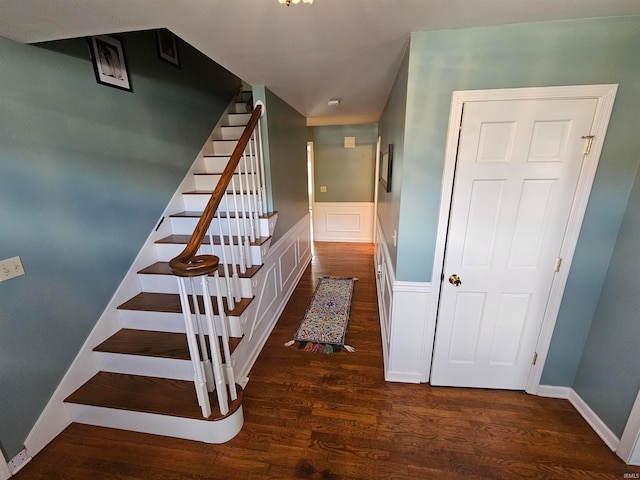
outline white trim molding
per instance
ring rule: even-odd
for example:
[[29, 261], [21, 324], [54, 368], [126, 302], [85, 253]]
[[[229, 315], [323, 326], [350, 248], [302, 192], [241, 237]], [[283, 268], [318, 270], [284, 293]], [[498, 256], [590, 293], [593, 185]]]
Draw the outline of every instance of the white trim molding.
[[579, 181], [562, 248], [563, 267], [554, 279], [536, 350], [538, 354], [536, 365], [531, 368], [526, 388], [527, 393], [537, 393], [540, 382], [568, 275], [598, 163], [617, 90], [617, 84], [610, 85], [585, 85], [462, 91], [453, 91], [446, 145], [442, 183], [439, 215], [431, 285], [433, 294], [427, 322], [428, 334], [433, 345], [435, 338], [435, 327], [437, 315], [440, 289], [442, 281], [441, 276], [445, 253], [447, 233], [457, 156], [457, 148], [460, 135], [459, 127], [464, 103], [482, 101], [532, 99], [569, 99], [590, 98], [598, 100], [591, 133], [593, 140], [590, 154], [586, 156]]
[[614, 434], [598, 416], [578, 394], [571, 388], [568, 399], [569, 401], [589, 424], [611, 450], [615, 452], [618, 447], [619, 441], [618, 437]]
[[572, 389], [569, 387], [554, 386], [544, 385], [539, 385], [536, 394], [538, 396], [550, 398], [565, 399], [569, 399]]
[[616, 454], [628, 464], [633, 465], [640, 466], [640, 391], [637, 396], [619, 443]]
[[0, 480], [8, 480], [11, 475], [8, 465], [5, 458], [4, 459], [4, 455], [0, 452]]
[[385, 380], [395, 382], [418, 383], [427, 381], [430, 364], [430, 341], [427, 335], [427, 319], [430, 306], [431, 292], [431, 284], [426, 282], [410, 282], [396, 281], [387, 246], [381, 229], [378, 225], [375, 260], [377, 273], [376, 279], [383, 349]]
[[538, 396], [551, 398], [564, 399], [568, 400], [609, 448], [614, 452], [618, 449], [620, 441], [617, 437], [588, 405], [573, 388], [559, 386], [539, 385], [536, 392]]
[[374, 202], [315, 202], [313, 206], [314, 240], [324, 242], [352, 242], [373, 243], [373, 220]]

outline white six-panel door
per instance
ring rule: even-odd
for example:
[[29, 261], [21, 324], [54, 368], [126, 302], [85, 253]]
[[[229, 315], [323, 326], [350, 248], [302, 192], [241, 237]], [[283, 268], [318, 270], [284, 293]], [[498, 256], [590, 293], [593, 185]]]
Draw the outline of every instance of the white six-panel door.
[[572, 206], [587, 144], [597, 106], [596, 98], [583, 99], [521, 100], [470, 102], [464, 105], [452, 200], [431, 376], [431, 384], [438, 385], [515, 389], [525, 389]]

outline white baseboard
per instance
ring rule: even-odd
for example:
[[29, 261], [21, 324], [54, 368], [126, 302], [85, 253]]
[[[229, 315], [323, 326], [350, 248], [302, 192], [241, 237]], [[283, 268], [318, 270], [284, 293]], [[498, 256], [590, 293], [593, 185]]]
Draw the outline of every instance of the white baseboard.
[[569, 387], [554, 386], [544, 385], [540, 385], [535, 393], [539, 396], [562, 399], [567, 399], [611, 450], [615, 452], [618, 448], [620, 441], [617, 437], [588, 405], [579, 395], [575, 390]]
[[373, 243], [373, 212], [374, 204], [369, 202], [316, 202], [313, 206], [314, 240], [324, 242], [354, 242]]
[[579, 395], [571, 388], [568, 398], [570, 402], [611, 450], [615, 452], [618, 448], [619, 440], [617, 436], [613, 433], [597, 415]]
[[539, 385], [536, 392], [537, 396], [552, 398], [565, 399], [569, 399], [570, 394], [572, 389], [568, 387], [553, 386], [547, 385]]
[[626, 424], [622, 435], [620, 441], [616, 454], [628, 464], [631, 465], [640, 466], [640, 391], [637, 396]]

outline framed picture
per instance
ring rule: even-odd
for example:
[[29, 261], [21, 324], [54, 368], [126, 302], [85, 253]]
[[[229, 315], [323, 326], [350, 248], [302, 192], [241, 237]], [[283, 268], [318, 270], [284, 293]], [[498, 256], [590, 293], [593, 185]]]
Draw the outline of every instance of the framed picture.
[[390, 192], [392, 184], [392, 174], [393, 152], [393, 144], [389, 144], [386, 148], [381, 149], [380, 157], [379, 180], [386, 192]]
[[177, 67], [180, 66], [176, 36], [173, 33], [166, 29], [160, 29], [156, 31], [157, 46], [159, 57]]
[[89, 38], [89, 47], [97, 82], [106, 85], [132, 92], [122, 42], [114, 37], [103, 35]]

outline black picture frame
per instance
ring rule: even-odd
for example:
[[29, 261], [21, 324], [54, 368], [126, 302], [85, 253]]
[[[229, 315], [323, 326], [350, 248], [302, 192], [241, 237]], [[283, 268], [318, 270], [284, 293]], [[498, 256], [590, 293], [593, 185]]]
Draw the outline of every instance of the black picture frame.
[[179, 68], [180, 68], [180, 64], [177, 40], [177, 37], [172, 32], [167, 29], [158, 29], [156, 32], [156, 40], [159, 58]]
[[92, 62], [97, 83], [131, 92], [132, 88], [122, 42], [116, 37], [104, 35], [89, 37], [88, 41], [90, 54]]
[[382, 185], [386, 192], [391, 192], [392, 182], [392, 175], [393, 155], [394, 145], [390, 144], [385, 148], [381, 149], [379, 163], [380, 161], [379, 170], [379, 181]]

